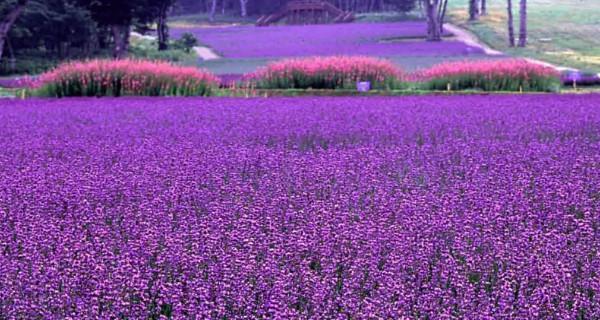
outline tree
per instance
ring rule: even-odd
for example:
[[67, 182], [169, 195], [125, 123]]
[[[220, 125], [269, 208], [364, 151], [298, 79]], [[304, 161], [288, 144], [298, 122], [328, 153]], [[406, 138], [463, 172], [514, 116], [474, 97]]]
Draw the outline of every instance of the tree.
[[443, 30], [445, 19], [446, 12], [447, 10], [448, 0], [442, 0], [442, 3], [440, 4], [441, 8], [441, 10], [439, 10], [439, 18], [438, 16], [439, 22], [440, 32], [442, 35], [444, 30]]
[[469, 20], [471, 21], [475, 21], [479, 19], [479, 1], [477, 0], [469, 0]]
[[[25, 8], [29, 0], [19, 0], [15, 3], [10, 2], [3, 4], [0, 8], [0, 12], [4, 12], [5, 10], [8, 12], [4, 18], [0, 22], [0, 58], [1, 60], [4, 49], [4, 46], [9, 32], [11, 28], [19, 16]], [[7, 8], [3, 7], [8, 4]]]
[[168, 41], [169, 35], [167, 21], [167, 16], [171, 5], [165, 1], [159, 6], [157, 22], [158, 47], [158, 50], [161, 51], [168, 49]]
[[97, 22], [99, 26], [107, 28], [111, 31], [113, 43], [113, 58], [118, 59], [125, 58], [128, 54], [129, 44], [129, 40], [131, 29], [134, 25], [140, 29], [146, 29], [149, 24], [156, 23], [157, 27], [158, 41], [160, 50], [165, 50], [168, 46], [168, 34], [167, 17], [169, 12], [175, 1], [173, 0], [129, 0], [125, 1], [119, 0], [81, 0], [91, 12], [93, 19]]
[[210, 21], [214, 21], [215, 19], [215, 15], [217, 7], [217, 0], [212, 0], [211, 3], [210, 11], [209, 15], [209, 19]]
[[515, 44], [514, 27], [513, 17], [512, 0], [507, 0], [507, 4], [508, 24], [508, 34], [509, 46], [514, 48]]
[[521, 47], [526, 47], [527, 43], [527, 10], [527, 0], [520, 0], [520, 24], [519, 41], [518, 46]]
[[113, 57], [116, 59], [121, 59], [126, 57], [128, 53], [129, 43], [129, 38], [133, 21], [134, 11], [141, 4], [141, 0], [130, 0], [126, 1], [116, 0], [82, 0], [82, 3], [90, 10], [93, 19], [97, 22], [99, 26], [109, 29], [112, 35], [113, 43]]
[[445, 13], [445, 9], [447, 5], [447, 0], [422, 0], [424, 5], [425, 14], [427, 19], [427, 41], [441, 41], [442, 39], [443, 24]]
[[145, 6], [146, 10], [143, 10], [144, 7], [139, 10], [135, 11], [134, 19], [136, 19], [139, 24], [146, 26], [155, 21], [157, 26], [158, 46], [158, 51], [168, 50], [169, 31], [167, 23], [168, 15], [176, 0], [147, 0]]
[[487, 0], [481, 0], [481, 7], [480, 14], [483, 15], [487, 15]]
[[240, 8], [242, 18], [247, 16], [247, 8], [248, 0], [240, 0]]
[[412, 0], [400, 0], [390, 1], [388, 0], [388, 1], [379, 3], [379, 8], [378, 6], [377, 10], [382, 11], [386, 9], [384, 4], [393, 5], [396, 9], [397, 10], [403, 12], [409, 12], [416, 8], [416, 1]]

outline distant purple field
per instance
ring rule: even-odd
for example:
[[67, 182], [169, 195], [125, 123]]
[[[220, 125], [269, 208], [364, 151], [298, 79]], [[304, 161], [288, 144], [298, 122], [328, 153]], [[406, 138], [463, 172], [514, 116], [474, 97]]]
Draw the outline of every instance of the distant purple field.
[[209, 28], [181, 29], [175, 28], [171, 31], [174, 38], [178, 38], [185, 32], [193, 33], [201, 42], [210, 46], [227, 58], [266, 58], [323, 55], [358, 55], [391, 56], [395, 55], [410, 56], [457, 56], [483, 53], [480, 49], [468, 46], [464, 43], [455, 41], [433, 42], [427, 42], [423, 40], [403, 40], [399, 42], [385, 43], [381, 40], [400, 37], [425, 37], [426, 31], [426, 25], [422, 22], [403, 22], [401, 23], [361, 23], [295, 26], [280, 26], [262, 27], [248, 26]]
[[21, 78], [15, 77], [11, 77], [13, 78], [1, 78], [0, 81], [0, 88], [19, 88], [23, 87], [27, 85], [28, 81], [26, 81]]
[[177, 319], [405, 319], [409, 318], [518, 319], [600, 319], [600, 95], [521, 95], [517, 96], [448, 96], [377, 98], [222, 99], [99, 99], [0, 101], [0, 309], [1, 319], [158, 319], [160, 315]]

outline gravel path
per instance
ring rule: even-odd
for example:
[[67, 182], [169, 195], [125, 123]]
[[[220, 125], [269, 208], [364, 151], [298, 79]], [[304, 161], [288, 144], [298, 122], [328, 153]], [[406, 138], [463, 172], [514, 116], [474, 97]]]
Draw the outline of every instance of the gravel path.
[[214, 60], [221, 59], [221, 56], [220, 56], [214, 52], [211, 48], [205, 47], [198, 46], [194, 47], [194, 50], [199, 57], [204, 60]]

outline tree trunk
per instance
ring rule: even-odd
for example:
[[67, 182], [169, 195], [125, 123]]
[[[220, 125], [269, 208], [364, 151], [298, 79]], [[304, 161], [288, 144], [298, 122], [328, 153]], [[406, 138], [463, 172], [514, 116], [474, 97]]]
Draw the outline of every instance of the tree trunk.
[[158, 50], [163, 51], [168, 49], [168, 39], [169, 35], [167, 21], [167, 16], [169, 7], [165, 5], [161, 6], [157, 24], [158, 44]]
[[128, 25], [125, 26], [121, 25], [113, 25], [111, 27], [113, 34], [114, 41], [113, 56], [116, 59], [122, 59], [126, 58], [128, 54], [129, 40], [130, 26]]
[[4, 47], [8, 33], [18, 17], [22, 12], [27, 4], [28, 0], [19, 0], [16, 7], [11, 10], [6, 17], [3, 18], [0, 22], [0, 60], [2, 56], [4, 50]]
[[211, 3], [210, 11], [209, 15], [209, 19], [212, 23], [215, 19], [215, 17], [217, 6], [217, 0], [212, 0]]
[[425, 0], [425, 8], [427, 19], [428, 32], [427, 33], [427, 41], [441, 41], [441, 37], [438, 10], [440, 0]]
[[443, 35], [444, 29], [445, 17], [447, 9], [448, 1], [449, 0], [441, 0], [439, 14], [439, 22], [440, 34]]
[[240, 5], [241, 15], [242, 17], [246, 17], [247, 15], [247, 6], [248, 0], [240, 0]]
[[507, 4], [508, 24], [508, 32], [509, 46], [514, 48], [515, 44], [514, 27], [513, 17], [512, 0], [507, 0]]
[[6, 36], [4, 35], [0, 35], [0, 60], [2, 59], [4, 48], [6, 40]]
[[480, 14], [483, 15], [487, 15], [487, 0], [481, 0], [481, 9]]
[[526, 47], [527, 43], [527, 1], [525, 0], [520, 0], [520, 23], [519, 42], [518, 46], [521, 47]]
[[469, 20], [471, 21], [475, 21], [479, 19], [479, 1], [477, 0], [469, 0]]

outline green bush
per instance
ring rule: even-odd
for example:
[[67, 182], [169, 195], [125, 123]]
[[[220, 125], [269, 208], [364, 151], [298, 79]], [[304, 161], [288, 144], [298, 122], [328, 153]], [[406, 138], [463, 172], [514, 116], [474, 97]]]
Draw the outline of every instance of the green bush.
[[173, 47], [186, 52], [191, 52], [193, 48], [199, 44], [198, 40], [197, 39], [193, 34], [187, 32], [183, 34], [181, 38], [174, 41], [173, 43]]
[[246, 82], [251, 86], [264, 89], [355, 89], [357, 81], [370, 81], [372, 89], [388, 90], [401, 88], [403, 84], [403, 72], [389, 61], [367, 57], [351, 57], [337, 56], [335, 57], [314, 57], [298, 59], [289, 59], [272, 63], [254, 73], [250, 74], [245, 77]]
[[529, 91], [548, 92], [557, 91], [561, 85], [558, 72], [551, 68], [519, 59], [507, 59], [492, 61], [471, 61], [443, 63], [426, 70], [418, 72], [413, 76], [415, 80], [421, 83], [421, 88], [427, 90], [471, 90], [494, 91]]
[[210, 95], [213, 90], [218, 87], [219, 80], [211, 74], [193, 67], [180, 67], [169, 63], [138, 60], [91, 60], [93, 61], [73, 62], [62, 65], [51, 71], [41, 75], [37, 85], [36, 93], [41, 96], [58, 97], [85, 96], [202, 96]]

